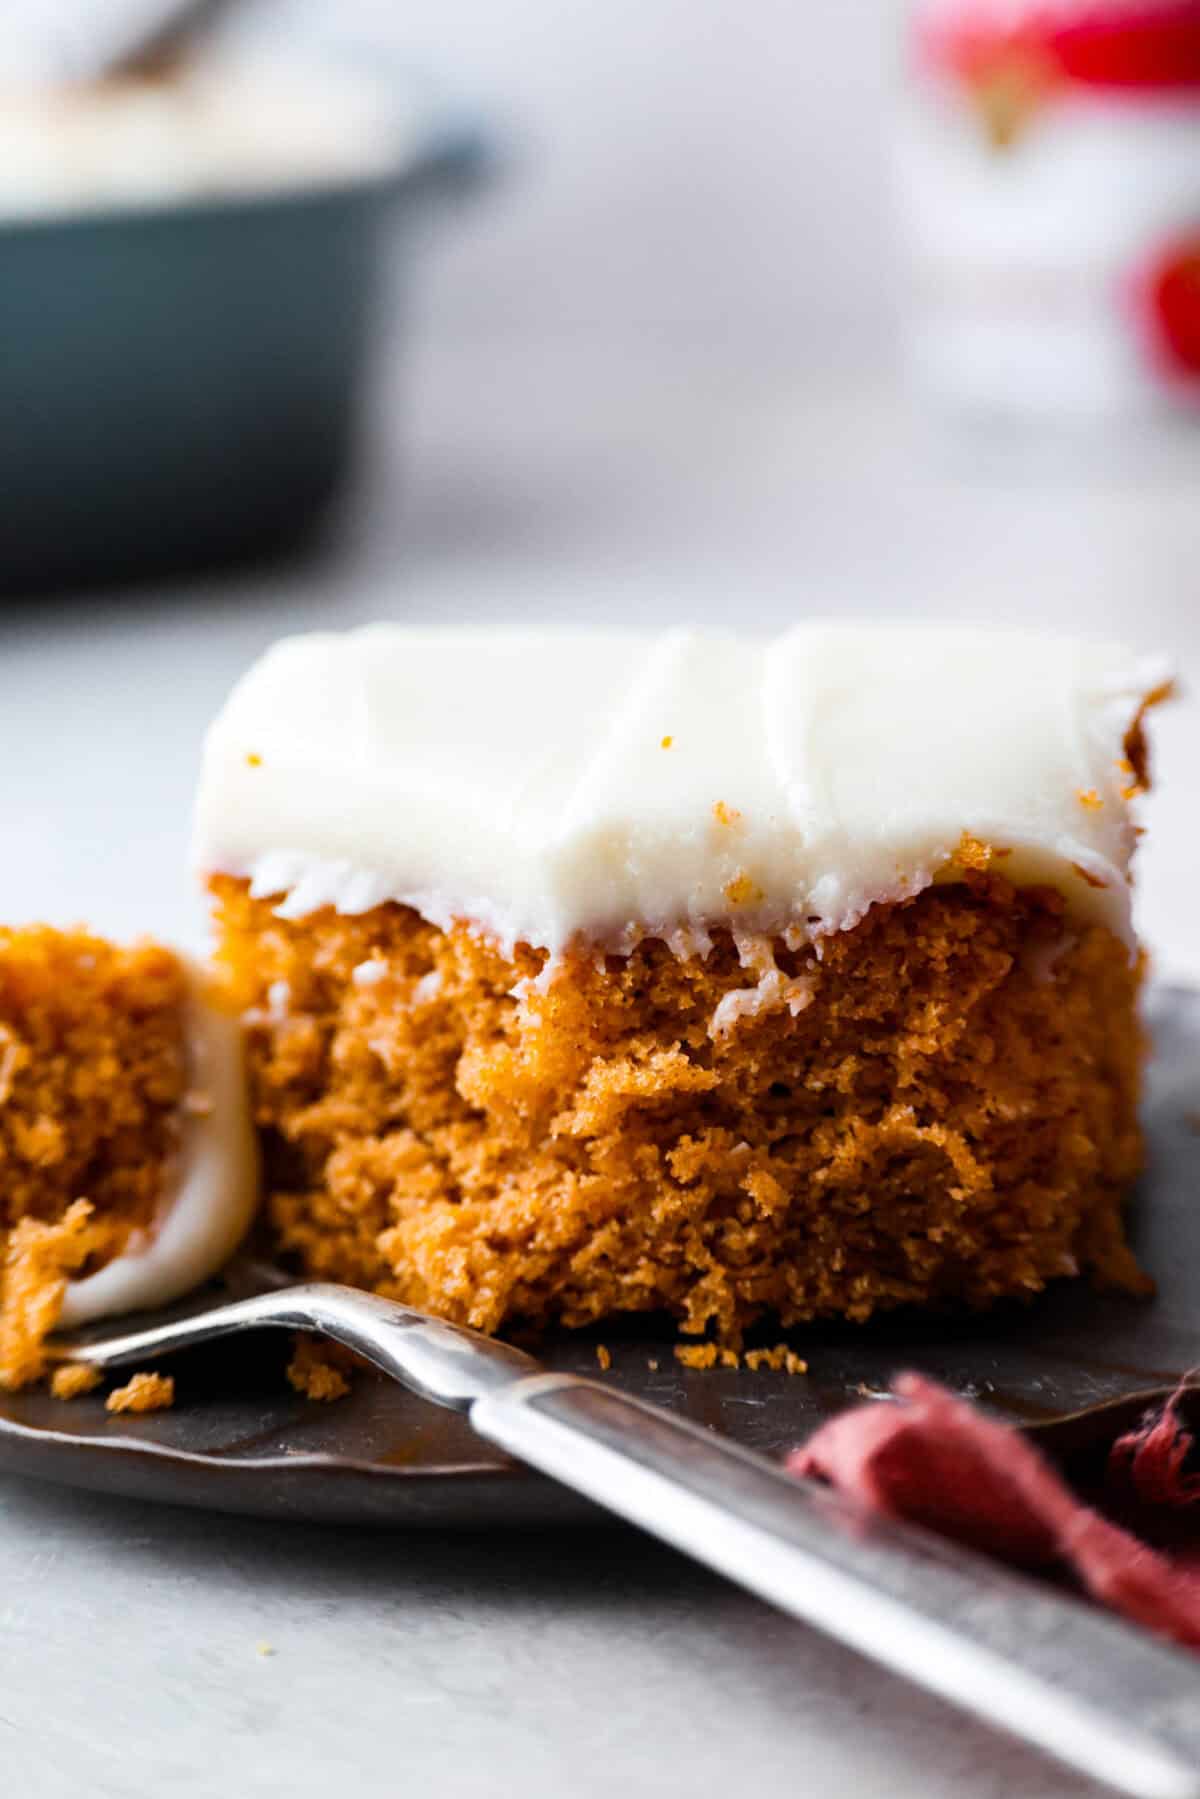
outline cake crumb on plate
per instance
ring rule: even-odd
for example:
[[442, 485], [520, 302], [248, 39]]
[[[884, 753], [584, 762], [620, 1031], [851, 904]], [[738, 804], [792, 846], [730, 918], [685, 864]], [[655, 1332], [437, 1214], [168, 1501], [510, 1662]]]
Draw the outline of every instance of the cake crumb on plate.
[[70, 1400], [94, 1389], [102, 1380], [100, 1369], [83, 1363], [61, 1365], [55, 1369], [51, 1381], [51, 1394], [59, 1400]]
[[742, 1359], [736, 1350], [710, 1342], [698, 1344], [679, 1344], [674, 1349], [675, 1358], [686, 1368], [693, 1370], [705, 1370], [718, 1366], [737, 1369]]
[[348, 1379], [335, 1364], [329, 1347], [304, 1337], [296, 1338], [294, 1352], [286, 1371], [288, 1381], [300, 1393], [312, 1400], [330, 1402], [345, 1396], [350, 1390]]
[[146, 1413], [169, 1408], [174, 1404], [175, 1386], [173, 1377], [161, 1375], [155, 1372], [137, 1372], [126, 1385], [111, 1392], [106, 1399], [106, 1410], [112, 1413]]
[[790, 1375], [804, 1374], [808, 1372], [808, 1363], [798, 1355], [785, 1343], [779, 1343], [772, 1347], [755, 1349], [745, 1352], [743, 1359], [745, 1367], [752, 1372], [762, 1369], [778, 1372], [785, 1372]]

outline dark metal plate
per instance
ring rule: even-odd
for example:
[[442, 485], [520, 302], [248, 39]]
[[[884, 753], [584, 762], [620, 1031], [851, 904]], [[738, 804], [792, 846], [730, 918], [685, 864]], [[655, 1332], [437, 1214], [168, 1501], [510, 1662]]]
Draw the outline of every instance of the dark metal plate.
[[[791, 1342], [810, 1364], [808, 1376], [740, 1370], [685, 1371], [673, 1360], [671, 1335], [637, 1323], [556, 1339], [542, 1348], [549, 1366], [597, 1375], [596, 1343], [608, 1344], [614, 1365], [604, 1378], [771, 1455], [783, 1454], [829, 1414], [867, 1394], [880, 1393], [900, 1367], [921, 1369], [1010, 1418], [1033, 1421], [1174, 1380], [1200, 1361], [1200, 992], [1158, 990], [1149, 1009], [1156, 1047], [1145, 1104], [1151, 1163], [1136, 1200], [1132, 1233], [1142, 1259], [1160, 1284], [1151, 1304], [1094, 1292], [1082, 1283], [1065, 1283], [1030, 1306], [1006, 1308], [974, 1321], [916, 1318], [857, 1329], [823, 1326], [792, 1333]], [[597, 1519], [594, 1509], [481, 1444], [460, 1417], [422, 1403], [381, 1378], [359, 1375], [350, 1398], [327, 1406], [301, 1400], [283, 1382], [279, 1342], [266, 1336], [176, 1362], [178, 1397], [173, 1411], [139, 1418], [109, 1418], [99, 1397], [62, 1404], [37, 1391], [0, 1396], [0, 1470], [131, 1496], [272, 1517], [390, 1525], [490, 1526]]]

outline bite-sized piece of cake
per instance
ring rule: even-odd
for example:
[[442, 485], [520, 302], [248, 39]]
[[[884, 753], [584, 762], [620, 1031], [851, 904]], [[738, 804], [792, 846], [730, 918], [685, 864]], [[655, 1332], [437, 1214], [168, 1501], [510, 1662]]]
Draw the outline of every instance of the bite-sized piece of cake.
[[122, 949], [85, 932], [36, 927], [0, 931], [0, 1386], [19, 1386], [45, 1372], [44, 1339], [54, 1328], [175, 1298], [221, 1266], [247, 1228], [257, 1199], [256, 1155], [246, 1096], [238, 1022], [208, 977], [167, 949], [149, 942]]
[[661, 635], [376, 629], [284, 641], [244, 678], [209, 734], [199, 799], [196, 856], [214, 897], [220, 959], [243, 1006], [271, 1229], [297, 1268], [373, 1287], [488, 1330], [662, 1308], [730, 1343], [759, 1315], [865, 1317], [879, 1307], [1027, 1294], [1082, 1268], [1136, 1287], [1119, 1214], [1139, 1161], [1138, 957], [1130, 926], [1131, 803], [1146, 778], [1141, 719], [1166, 682], [1119, 647], [953, 629], [809, 624], [772, 643], [678, 632]]

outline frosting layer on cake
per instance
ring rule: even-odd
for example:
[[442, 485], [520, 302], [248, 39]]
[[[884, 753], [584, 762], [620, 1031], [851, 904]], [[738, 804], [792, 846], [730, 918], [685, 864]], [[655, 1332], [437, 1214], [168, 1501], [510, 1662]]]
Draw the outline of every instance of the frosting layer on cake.
[[432, 630], [389, 625], [291, 638], [273, 647], [239, 683], [207, 736], [194, 846], [199, 870], [245, 878], [290, 918], [330, 905], [348, 914], [398, 900], [441, 926], [465, 918], [510, 948], [520, 941], [558, 953], [579, 938], [618, 950], [646, 935], [662, 936], [680, 953], [702, 952], [711, 926], [802, 941], [853, 927], [873, 903], [900, 899], [962, 872], [963, 857], [994, 855], [1008, 880], [1058, 886], [1074, 912], [1130, 937], [1129, 861], [1133, 850], [1138, 718], [1167, 675], [1118, 645], [952, 627], [812, 623], [769, 641], [680, 630], [657, 635], [478, 629]]

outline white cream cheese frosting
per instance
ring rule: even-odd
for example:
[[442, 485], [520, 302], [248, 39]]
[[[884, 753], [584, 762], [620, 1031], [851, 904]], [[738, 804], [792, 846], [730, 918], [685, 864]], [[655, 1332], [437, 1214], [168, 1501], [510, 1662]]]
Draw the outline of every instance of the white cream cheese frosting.
[[240, 1020], [222, 1004], [202, 969], [189, 962], [185, 1031], [189, 1084], [180, 1119], [180, 1142], [153, 1227], [137, 1234], [125, 1249], [95, 1273], [69, 1283], [59, 1318], [60, 1328], [73, 1329], [108, 1316], [168, 1304], [214, 1274], [232, 1254], [249, 1228], [258, 1200], [258, 1160], [245, 1073]]
[[421, 121], [370, 84], [332, 74], [244, 62], [228, 65], [196, 63], [169, 80], [63, 84], [5, 81], [0, 69], [0, 217], [33, 218], [117, 208], [153, 208], [189, 199], [266, 192], [368, 179], [402, 167], [416, 143]]
[[343, 634], [309, 634], [277, 643], [238, 684], [208, 734], [197, 809], [194, 855], [201, 873], [240, 876], [292, 918], [328, 905], [356, 914], [389, 900], [406, 903], [440, 926], [464, 919], [509, 947], [522, 940], [558, 955], [575, 940], [620, 949], [649, 934], [664, 937], [679, 954], [704, 953], [710, 928], [730, 925], [744, 943], [785, 931], [794, 943], [852, 927], [872, 904], [909, 896], [956, 873], [963, 834], [1004, 853], [998, 867], [1016, 884], [1049, 883], [1063, 891], [1075, 916], [1098, 919], [1131, 942], [1129, 864], [1136, 837], [1125, 736], [1167, 674], [1118, 645], [968, 628], [811, 622], [770, 641], [678, 630], [658, 635], [513, 629], [430, 630], [383, 624]]

